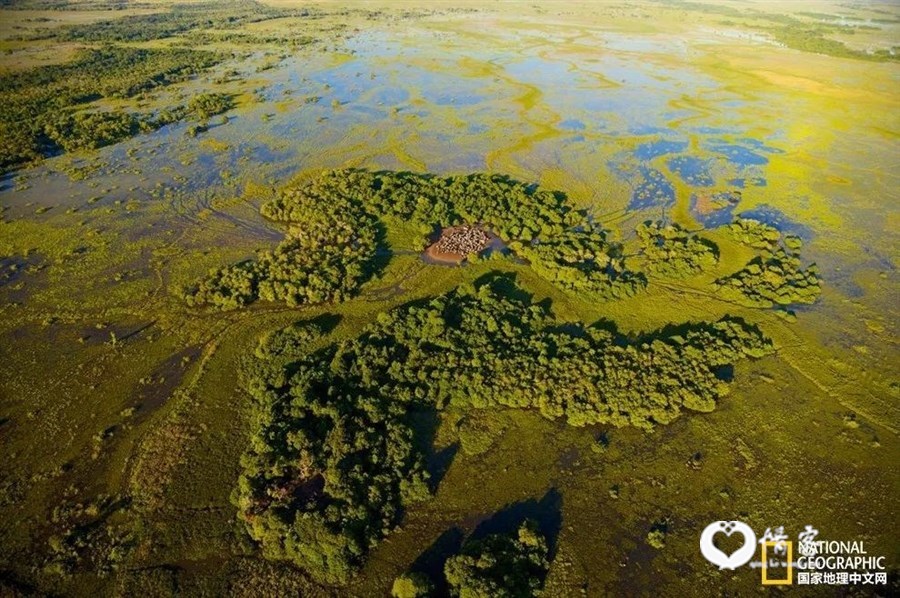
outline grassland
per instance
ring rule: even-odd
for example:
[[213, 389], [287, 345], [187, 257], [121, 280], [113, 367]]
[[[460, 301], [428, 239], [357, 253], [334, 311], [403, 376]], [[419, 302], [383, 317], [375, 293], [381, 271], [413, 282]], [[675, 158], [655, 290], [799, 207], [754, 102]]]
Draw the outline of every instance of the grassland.
[[[897, 69], [893, 55], [898, 15], [892, 6], [802, 2], [788, 12], [769, 3], [499, 4], [442, 1], [414, 11], [404, 3], [268, 2], [265, 10], [199, 4], [48, 1], [0, 7], [0, 64], [6, 128], [21, 125], [17, 105], [31, 118], [21, 136], [3, 132], [5, 174], [0, 188], [0, 594], [384, 596], [400, 574], [422, 571], [440, 584], [448, 556], [480, 550], [477, 537], [516, 530], [523, 519], [535, 519], [548, 545], [545, 596], [670, 595], [750, 594], [760, 591], [758, 571], [718, 571], [696, 549], [700, 530], [713, 520], [739, 518], [758, 530], [783, 524], [792, 535], [810, 523], [830, 539], [858, 539], [897, 566], [898, 432], [896, 226]], [[303, 356], [357, 342], [380, 318], [499, 276], [514, 280], [518, 297], [546, 309], [556, 336], [586, 327], [616, 331], [625, 342], [674, 325], [739, 318], [771, 339], [775, 353], [735, 362], [729, 391], [710, 412], [688, 413], [652, 430], [603, 422], [575, 427], [531, 409], [474, 408], [462, 401], [412, 420], [431, 437], [421, 448], [433, 496], [409, 506], [342, 585], [317, 581], [295, 563], [265, 558], [234, 501], [259, 413], [243, 373], [262, 340], [299, 322], [328, 322], [296, 346]], [[282, 189], [311, 184], [330, 169], [347, 167], [459, 176], [483, 170], [564, 193], [573, 210], [586, 210], [610, 246], [621, 247], [624, 267], [646, 274], [646, 287], [613, 299], [563, 285], [514, 255], [448, 267], [422, 261], [423, 226], [455, 222], [380, 209], [375, 265], [343, 301], [295, 305], [263, 300], [231, 310], [189, 305], [182, 295], [213, 270], [259, 256], [291, 234], [291, 223], [273, 223], [263, 215]], [[741, 191], [734, 213], [773, 219], [784, 244], [762, 249], [728, 226], [706, 225], [694, 195]], [[125, 114], [125, 124], [97, 142], [74, 142], [77, 130], [100, 135], [100, 127], [75, 120], [89, 114]], [[779, 296], [785, 277], [798, 284], [816, 261], [822, 294]], [[706, 171], [688, 172], [659, 141], [679, 143]], [[645, 182], [665, 180], [672, 200], [644, 202], [655, 194], [637, 195]], [[765, 293], [723, 293], [734, 281]], [[791, 265], [796, 238], [803, 240], [797, 272]], [[758, 269], [746, 269], [767, 250]]]

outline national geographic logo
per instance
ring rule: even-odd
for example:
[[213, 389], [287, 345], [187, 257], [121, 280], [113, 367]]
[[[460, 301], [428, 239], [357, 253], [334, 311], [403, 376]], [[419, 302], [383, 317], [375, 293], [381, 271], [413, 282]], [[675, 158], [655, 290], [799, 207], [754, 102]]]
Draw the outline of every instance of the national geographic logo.
[[[751, 568], [761, 568], [761, 585], [766, 586], [783, 586], [796, 585], [858, 586], [887, 584], [887, 557], [868, 554], [863, 541], [817, 540], [819, 532], [809, 524], [797, 535], [800, 557], [794, 562], [794, 542], [789, 540], [783, 526], [767, 528], [758, 541], [756, 533], [745, 523], [738, 521], [715, 521], [704, 529], [700, 537], [700, 549], [702, 556], [721, 570], [734, 570], [749, 563]], [[736, 534], [743, 538], [743, 544], [728, 555], [714, 543], [720, 533], [724, 539]], [[760, 546], [760, 561], [751, 561], [758, 542]]]

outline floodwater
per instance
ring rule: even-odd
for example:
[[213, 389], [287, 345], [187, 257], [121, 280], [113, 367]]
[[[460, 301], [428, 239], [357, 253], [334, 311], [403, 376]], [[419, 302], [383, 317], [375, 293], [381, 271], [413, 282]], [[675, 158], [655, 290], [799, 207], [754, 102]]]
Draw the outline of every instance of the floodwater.
[[[247, 181], [275, 188], [296, 173], [345, 166], [453, 173], [492, 170], [562, 189], [604, 222], [608, 214], [627, 237], [630, 224], [647, 218], [674, 218], [695, 226], [719, 226], [740, 215], [779, 213], [771, 222], [788, 230], [800, 228], [808, 241], [823, 233], [859, 236], [852, 243], [865, 245], [880, 268], [887, 261], [888, 246], [868, 236], [879, 206], [868, 197], [896, 197], [897, 174], [878, 171], [879, 163], [857, 168], [858, 157], [839, 158], [833, 147], [852, 143], [875, 150], [887, 146], [881, 122], [866, 123], [864, 114], [849, 116], [846, 107], [785, 84], [772, 84], [729, 67], [719, 55], [730, 53], [732, 63], [762, 61], [767, 52], [782, 51], [761, 38], [736, 39], [721, 32], [692, 39], [659, 33], [618, 33], [596, 27], [528, 20], [487, 28], [474, 17], [459, 16], [376, 28], [350, 36], [336, 50], [304, 49], [275, 68], [257, 74], [252, 63], [241, 67], [259, 99], [229, 114], [229, 120], [194, 139], [185, 136], [189, 123], [172, 125], [85, 157], [62, 156], [4, 181], [0, 197], [12, 215], [32, 215], [39, 205], [104, 207], [113, 202], [171, 203], [174, 215], [190, 221], [217, 197], [239, 195]], [[843, 257], [815, 244], [809, 250], [826, 272], [839, 267]], [[864, 83], [852, 64], [835, 62], [847, 87]], [[73, 180], [61, 169], [83, 164], [93, 169], [83, 180]], [[778, 66], [761, 62], [748, 65], [747, 72], [769, 73]], [[842, 140], [821, 128], [840, 121]], [[265, 238], [265, 222], [244, 222]], [[193, 82], [187, 91], [207, 86], [206, 79]]]

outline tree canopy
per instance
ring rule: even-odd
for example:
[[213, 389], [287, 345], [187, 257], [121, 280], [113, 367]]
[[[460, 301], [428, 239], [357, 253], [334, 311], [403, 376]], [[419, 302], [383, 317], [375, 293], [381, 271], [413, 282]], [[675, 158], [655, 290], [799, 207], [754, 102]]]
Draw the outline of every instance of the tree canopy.
[[714, 286], [722, 296], [753, 307], [770, 307], [777, 304], [783, 306], [795, 303], [813, 303], [822, 291], [817, 267], [814, 263], [804, 269], [801, 265], [800, 252], [802, 241], [799, 237], [790, 235], [784, 237], [773, 227], [752, 219], [738, 219], [728, 227], [729, 232], [739, 241], [760, 250], [760, 254], [735, 273], [717, 280]]
[[660, 222], [647, 221], [637, 227], [636, 232], [641, 244], [646, 263], [645, 267], [650, 272], [676, 278], [689, 277], [715, 265], [718, 261], [718, 250], [713, 243], [694, 234], [690, 234], [677, 224], [664, 225]]
[[444, 571], [451, 595], [455, 598], [525, 598], [538, 595], [549, 567], [547, 543], [534, 522], [527, 519], [514, 534], [492, 534], [480, 539], [470, 539], [463, 546], [459, 554], [450, 557], [445, 564]]
[[144, 130], [151, 130], [184, 117], [187, 109], [177, 108], [175, 114], [165, 110], [159, 115], [128, 113], [120, 110], [100, 111], [79, 111], [95, 100], [103, 98], [126, 98], [185, 79], [219, 62], [222, 57], [210, 52], [184, 49], [148, 49], [109, 46], [98, 49], [82, 49], [73, 61], [58, 65], [46, 65], [19, 72], [0, 75], [0, 170], [12, 168], [62, 150], [91, 149], [114, 143]]
[[647, 283], [643, 275], [626, 270], [620, 245], [607, 241], [607, 232], [584, 213], [573, 208], [564, 195], [521, 183], [500, 175], [478, 174], [450, 177], [393, 172], [375, 172], [348, 169], [327, 171], [315, 180], [283, 189], [280, 196], [260, 208], [264, 217], [290, 225], [287, 237], [274, 251], [262, 253], [257, 260], [216, 269], [186, 293], [189, 303], [196, 305], [209, 304], [226, 309], [240, 307], [255, 300], [284, 301], [291, 305], [341, 300], [353, 295], [370, 271], [377, 248], [377, 234], [381, 217], [392, 216], [418, 226], [422, 232], [421, 245], [436, 228], [478, 223], [498, 234], [513, 251], [530, 262], [535, 272], [562, 288], [611, 298], [631, 295]]
[[429, 497], [424, 457], [410, 413], [417, 409], [442, 409], [449, 405], [465, 409], [529, 408], [576, 426], [600, 423], [647, 428], [671, 422], [684, 411], [710, 411], [728, 391], [730, 365], [742, 358], [763, 356], [773, 348], [757, 328], [734, 319], [686, 325], [676, 332], [659, 331], [631, 340], [597, 327], [561, 327], [546, 307], [509, 296], [493, 283], [466, 285], [444, 295], [382, 314], [358, 336], [310, 354], [296, 353], [287, 339], [299, 333], [294, 329], [266, 337], [247, 370], [247, 386], [255, 398], [255, 422], [250, 447], [245, 456], [236, 501], [251, 536], [261, 543], [266, 556], [293, 561], [319, 579], [333, 584], [348, 579], [368, 550], [398, 524], [405, 506]]

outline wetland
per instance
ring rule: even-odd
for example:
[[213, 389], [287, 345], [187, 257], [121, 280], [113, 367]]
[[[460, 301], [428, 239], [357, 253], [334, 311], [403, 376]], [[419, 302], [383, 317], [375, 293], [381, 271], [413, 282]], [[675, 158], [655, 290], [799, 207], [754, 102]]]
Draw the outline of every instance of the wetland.
[[527, 3], [290, 0], [199, 2], [84, 0], [9, 0], [0, 8], [0, 595], [472, 596], [743, 595], [761, 591], [758, 570], [715, 568], [696, 549], [700, 533], [711, 521], [741, 519], [758, 533], [782, 525], [792, 538], [811, 524], [828, 540], [863, 540], [869, 553], [887, 556], [889, 584], [861, 589], [882, 596], [897, 590], [898, 428], [898, 174], [900, 12], [892, 3], [675, 1]]

